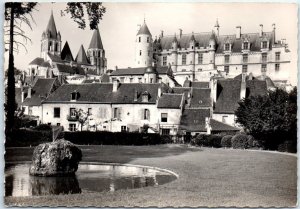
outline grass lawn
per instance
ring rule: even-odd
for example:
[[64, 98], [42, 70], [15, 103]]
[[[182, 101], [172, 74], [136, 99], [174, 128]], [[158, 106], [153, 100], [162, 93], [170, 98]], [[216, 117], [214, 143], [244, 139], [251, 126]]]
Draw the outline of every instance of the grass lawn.
[[[162, 207], [183, 207], [187, 206], [194, 207], [216, 207], [220, 206], [253, 207], [289, 207], [296, 206], [297, 198], [297, 157], [273, 153], [261, 152], [255, 152], [243, 150], [221, 149], [187, 147], [186, 145], [158, 145], [156, 146], [80, 146], [83, 152], [83, 161], [138, 164], [139, 165], [153, 166], [168, 169], [178, 174], [179, 178], [173, 182], [155, 187], [147, 187], [139, 189], [125, 190], [116, 191], [112, 193], [108, 192], [51, 196], [29, 197], [4, 197], [5, 205], [12, 206], [63, 206], [130, 207], [138, 206], [141, 207], [149, 207], [153, 206]], [[11, 148], [6, 150], [5, 160], [10, 162], [17, 161], [31, 160], [33, 148]]]

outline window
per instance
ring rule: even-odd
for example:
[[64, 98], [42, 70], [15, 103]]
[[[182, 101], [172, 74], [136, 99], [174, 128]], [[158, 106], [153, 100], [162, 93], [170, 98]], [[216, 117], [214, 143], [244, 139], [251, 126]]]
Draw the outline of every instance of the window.
[[76, 92], [72, 92], [71, 95], [71, 100], [76, 100], [77, 98], [78, 93], [75, 91]]
[[262, 62], [266, 62], [267, 60], [267, 53], [262, 53]]
[[121, 132], [126, 132], [127, 131], [127, 127], [125, 126], [121, 126]]
[[167, 122], [168, 114], [166, 113], [161, 113], [161, 122]]
[[203, 64], [203, 53], [199, 53], [198, 56], [198, 64]]
[[163, 66], [166, 66], [167, 64], [167, 56], [163, 56]]
[[224, 58], [225, 63], [229, 63], [230, 59], [230, 55], [225, 55]]
[[73, 131], [72, 132], [76, 131], [76, 124], [70, 123], [69, 126], [69, 131]]
[[147, 43], [149, 43], [150, 39], [151, 38], [147, 37]]
[[142, 102], [148, 102], [149, 98], [149, 94], [147, 93], [143, 93], [142, 98]]
[[267, 41], [263, 41], [262, 44], [262, 48], [265, 49], [267, 48]]
[[113, 118], [118, 118], [118, 108], [114, 108], [113, 111]]
[[228, 66], [224, 66], [224, 70], [228, 75], [229, 71], [229, 66], [227, 65]]
[[170, 129], [161, 129], [161, 134], [164, 135], [169, 135], [170, 133]]
[[30, 105], [28, 108], [28, 115], [32, 115], [32, 107]]
[[222, 116], [222, 122], [225, 123], [226, 123], [226, 122], [228, 118], [228, 116]]
[[267, 67], [266, 64], [262, 64], [261, 68], [261, 72], [266, 72], [267, 71]]
[[139, 83], [142, 83], [142, 78], [139, 77], [138, 80]]
[[150, 78], [150, 83], [153, 83], [153, 78]]
[[186, 72], [186, 69], [182, 69], [182, 72]]
[[141, 42], [141, 37], [139, 37], [139, 42]]
[[200, 68], [197, 70], [200, 72], [203, 70]]
[[50, 51], [52, 47], [52, 42], [49, 42], [49, 46], [48, 50]]
[[92, 108], [88, 108], [88, 113], [87, 111], [88, 115], [92, 115]]
[[275, 55], [275, 61], [279, 61], [280, 59], [280, 52], [276, 52]]
[[243, 54], [243, 62], [246, 63], [248, 62], [248, 54]]
[[280, 69], [280, 64], [276, 63], [278, 64], [275, 64], [275, 70], [277, 73]]
[[130, 78], [130, 83], [133, 83], [133, 78]]
[[54, 110], [54, 118], [60, 118], [60, 108], [55, 107]]
[[148, 109], [144, 109], [144, 113], [143, 118], [145, 120], [150, 120], [150, 111]]
[[242, 72], [245, 73], [247, 72], [247, 65], [243, 65], [242, 68]]
[[75, 108], [70, 108], [70, 115], [71, 117], [75, 117], [76, 116], [76, 112]]
[[227, 43], [225, 45], [225, 51], [229, 51], [230, 49], [230, 45], [231, 44]]
[[51, 126], [51, 123], [47, 123], [47, 125]]
[[58, 43], [55, 43], [55, 51], [58, 51]]
[[120, 82], [123, 83], [124, 83], [125, 78], [124, 77], [120, 77]]
[[244, 42], [243, 45], [243, 49], [246, 50], [249, 48], [249, 43], [248, 42]]
[[57, 126], [60, 126], [62, 124], [58, 123], [57, 122]]
[[142, 55], [142, 51], [140, 49], [139, 55], [141, 56]]
[[185, 65], [186, 63], [186, 54], [182, 54], [182, 64]]
[[150, 56], [150, 50], [148, 50], [148, 56]]

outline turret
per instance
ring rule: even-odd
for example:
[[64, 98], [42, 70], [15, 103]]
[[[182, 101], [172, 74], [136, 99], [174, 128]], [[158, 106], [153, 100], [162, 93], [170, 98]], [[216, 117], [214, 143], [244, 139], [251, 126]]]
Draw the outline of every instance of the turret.
[[95, 66], [98, 75], [102, 75], [102, 74], [106, 73], [106, 64], [105, 51], [102, 42], [99, 30], [98, 28], [94, 30], [87, 52], [87, 56], [90, 62], [90, 64]]
[[192, 35], [190, 39], [189, 46], [190, 46], [190, 50], [194, 51], [195, 49], [196, 39], [195, 41], [194, 33], [192, 33]]
[[156, 68], [154, 67], [150, 67], [152, 66], [148, 67], [145, 69], [144, 76], [145, 83], [156, 83], [157, 73]]
[[212, 31], [209, 41], [209, 67], [210, 69], [214, 69], [215, 65], [215, 58], [216, 42], [217, 44], [215, 33], [216, 32]]
[[153, 44], [152, 37], [152, 36], [146, 24], [145, 19], [144, 22], [142, 26], [140, 28], [136, 36], [136, 40], [135, 57], [135, 66], [138, 67], [147, 67], [152, 65], [153, 51], [152, 42]]
[[[194, 71], [195, 73], [195, 50], [196, 42], [193, 31], [192, 34], [192, 35], [189, 42], [190, 54], [192, 55], [189, 55], [191, 59], [189, 63], [187, 64], [192, 64], [192, 69], [191, 69], [193, 73]], [[194, 73], [193, 74], [192, 76], [194, 77], [192, 79], [194, 80], [195, 78]]]
[[219, 27], [218, 19], [217, 19], [214, 27], [214, 31], [217, 36], [218, 38], [219, 36], [219, 31], [220, 25]]
[[172, 43], [172, 47], [171, 62], [171, 67], [173, 72], [177, 72], [177, 66], [178, 54], [177, 49], [178, 51], [178, 41], [176, 37], [176, 35], [175, 33]]

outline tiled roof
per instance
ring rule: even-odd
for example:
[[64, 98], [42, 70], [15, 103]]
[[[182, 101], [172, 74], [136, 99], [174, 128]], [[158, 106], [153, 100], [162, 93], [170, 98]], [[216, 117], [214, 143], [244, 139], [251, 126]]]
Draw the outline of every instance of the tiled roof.
[[185, 109], [183, 112], [180, 123], [180, 129], [192, 132], [205, 132], [206, 130], [205, 123], [205, 119], [206, 117], [210, 117], [210, 110], [208, 109]]
[[68, 73], [72, 75], [73, 74], [85, 75], [85, 73], [84, 69], [78, 66], [73, 66], [61, 64], [57, 64], [56, 66], [57, 66], [58, 71], [64, 73]]
[[98, 29], [94, 30], [93, 34], [89, 47], [89, 49], [103, 49], [103, 46], [102, 41], [100, 35], [99, 29], [97, 28]]
[[191, 87], [202, 88], [209, 88], [209, 82], [205, 82], [195, 81], [191, 83]]
[[192, 88], [191, 96], [190, 107], [193, 108], [206, 107], [210, 107], [211, 105], [211, 91], [210, 89]]
[[181, 107], [183, 96], [183, 94], [175, 94], [165, 93], [159, 98], [157, 107], [160, 108], [178, 109], [182, 108]]
[[106, 74], [103, 74], [101, 77], [101, 83], [106, 83], [110, 82], [110, 76]]
[[[128, 68], [118, 69], [116, 70], [111, 73], [111, 76], [132, 75], [144, 75], [145, 71], [148, 68], [146, 67], [141, 67], [139, 68]], [[162, 67], [156, 67], [156, 70], [159, 75], [164, 74], [168, 74], [169, 72], [169, 68], [166, 66]]]
[[40, 65], [43, 67], [51, 67], [51, 66], [49, 62], [44, 62]]
[[46, 29], [47, 30], [45, 31], [50, 33], [50, 38], [57, 38], [57, 32], [55, 23], [53, 15], [53, 14], [52, 12]]
[[97, 75], [97, 73], [96, 69], [88, 69], [86, 74], [89, 75]]
[[53, 87], [56, 80], [55, 78], [46, 78], [48, 79], [42, 78], [38, 78], [32, 89], [31, 98], [26, 98], [22, 104], [22, 105], [27, 106], [37, 106], [41, 105], [41, 101], [47, 97], [50, 92], [51, 92]]
[[213, 131], [217, 132], [228, 131], [239, 131], [240, 129], [236, 127], [231, 126], [227, 124], [223, 123], [213, 119], [210, 119], [210, 123], [212, 130]]
[[98, 79], [86, 79], [88, 80], [84, 80], [82, 83], [86, 84], [91, 83], [100, 83], [100, 80]]
[[[236, 35], [235, 34], [231, 35], [222, 35], [218, 37], [215, 37], [217, 42], [217, 46], [216, 53], [223, 53], [224, 46], [224, 42], [228, 39], [233, 43], [232, 46], [232, 52], [241, 52], [242, 42], [246, 36], [249, 40], [250, 44], [250, 51], [260, 51], [261, 49], [261, 45], [260, 45], [262, 36], [261, 38], [258, 33], [248, 33], [246, 34], [242, 34], [240, 39], [236, 39]], [[184, 34], [180, 37], [177, 36], [178, 47], [181, 48], [189, 48], [190, 42], [193, 38], [194, 37], [196, 43], [196, 47], [208, 47], [209, 45], [209, 41], [213, 33], [209, 32], [205, 32], [205, 33]], [[172, 43], [174, 39], [174, 35], [169, 35], [171, 36], [164, 36], [157, 41], [160, 42], [155, 44], [159, 44], [161, 49], [164, 50], [168, 50], [172, 48]], [[271, 42], [270, 47], [274, 41], [273, 40], [273, 33], [271, 32], [264, 32], [264, 37]]]
[[[167, 87], [162, 84], [154, 84], [132, 83], [120, 83], [117, 91], [113, 92], [113, 83], [92, 83], [90, 84], [65, 84], [60, 87], [52, 94], [45, 101], [45, 103], [51, 103], [70, 102], [71, 94], [72, 92], [76, 91], [79, 93], [79, 97], [76, 102], [79, 103], [111, 103], [126, 104], [145, 103], [142, 100], [141, 94], [146, 91], [149, 93], [149, 100], [148, 104], [156, 104], [157, 95], [159, 86], [162, 86], [162, 92], [167, 92]], [[139, 92], [138, 93], [138, 100], [134, 101], [135, 91]]]
[[69, 45], [67, 41], [66, 42], [61, 52], [61, 59], [63, 60], [70, 61], [74, 61]]
[[40, 66], [44, 61], [44, 59], [42, 58], [38, 57], [36, 58], [29, 63], [29, 65], [36, 65]]
[[[225, 80], [218, 80], [217, 83], [217, 100], [216, 100], [214, 112], [217, 113], [234, 113], [238, 106], [238, 102], [240, 99], [241, 80], [231, 79], [227, 79]], [[266, 81], [254, 80], [247, 80], [246, 83], [246, 97], [261, 95], [265, 94], [267, 91]]]
[[82, 44], [79, 50], [75, 60], [76, 60], [77, 63], [84, 64], [89, 64], [89, 62], [84, 48]]
[[137, 34], [138, 35], [144, 34], [145, 35], [150, 35], [151, 37], [151, 34], [145, 22], [144, 22], [142, 26], [140, 28]]
[[66, 62], [62, 60], [60, 56], [59, 58], [59, 56], [48, 53], [47, 54], [49, 57], [53, 62], [57, 62], [59, 63]]

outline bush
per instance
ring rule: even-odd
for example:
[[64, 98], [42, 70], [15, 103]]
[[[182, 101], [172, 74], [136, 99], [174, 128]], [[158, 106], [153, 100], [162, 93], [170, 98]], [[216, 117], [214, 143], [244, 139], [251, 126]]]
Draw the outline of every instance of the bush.
[[281, 152], [286, 152], [297, 153], [297, 143], [296, 143], [293, 141], [285, 141], [285, 142], [279, 145], [278, 146], [278, 151]]
[[245, 134], [236, 134], [236, 135], [232, 137], [231, 142], [233, 148], [236, 149], [247, 149], [248, 147], [248, 136]]
[[64, 132], [64, 138], [67, 140], [71, 141], [73, 143], [81, 145], [153, 145], [166, 143], [159, 134], [131, 132], [112, 132], [98, 131], [94, 132], [86, 131], [82, 131], [80, 132]]
[[221, 140], [221, 146], [224, 147], [230, 147], [233, 145], [231, 143], [232, 135], [225, 135]]
[[191, 139], [191, 145], [197, 146], [214, 147], [218, 148], [221, 147], [221, 143], [222, 135], [208, 135], [200, 134]]
[[33, 129], [35, 130], [44, 131], [48, 131], [52, 130], [52, 127], [50, 125], [46, 124], [41, 124], [37, 126]]
[[19, 130], [15, 130], [8, 135], [7, 134], [5, 146], [10, 147], [15, 147], [32, 146], [36, 146], [42, 143], [49, 142], [53, 141], [52, 140], [52, 132], [50, 131], [41, 131], [29, 129], [17, 129]]

